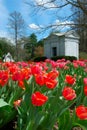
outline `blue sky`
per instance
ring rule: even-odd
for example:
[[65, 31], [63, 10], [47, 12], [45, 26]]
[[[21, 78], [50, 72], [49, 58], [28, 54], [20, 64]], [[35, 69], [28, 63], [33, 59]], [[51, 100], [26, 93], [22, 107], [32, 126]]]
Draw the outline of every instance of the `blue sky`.
[[[53, 12], [53, 10], [42, 12], [44, 11], [41, 11], [37, 14], [31, 15], [32, 9], [32, 8], [28, 6], [28, 5], [24, 3], [26, 1], [24, 0], [0, 0], [0, 37], [10, 37], [10, 34], [9, 36], [7, 26], [9, 15], [9, 14], [15, 11], [16, 11], [20, 12], [23, 17], [23, 18], [25, 21], [28, 28], [27, 29], [27, 35], [29, 35], [34, 32], [35, 33], [37, 34], [38, 39], [40, 39], [48, 35], [48, 32], [46, 32], [40, 35], [41, 34], [36, 33], [39, 28], [39, 26], [37, 25], [44, 26], [45, 26], [49, 24], [50, 23], [60, 22], [58, 21], [60, 20], [56, 17], [54, 16], [56, 15], [51, 15], [51, 12]], [[70, 8], [68, 7], [63, 10], [58, 10], [58, 12], [56, 12], [60, 15], [58, 16], [66, 16], [70, 14], [71, 14]], [[42, 0], [37, 0], [40, 1]]]

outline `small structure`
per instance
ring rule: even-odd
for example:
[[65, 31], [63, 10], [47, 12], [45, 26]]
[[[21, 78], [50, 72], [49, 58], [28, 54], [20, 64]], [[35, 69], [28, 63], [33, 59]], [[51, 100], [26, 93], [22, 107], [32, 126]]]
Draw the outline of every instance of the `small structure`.
[[8, 52], [4, 57], [3, 61], [6, 62], [14, 62], [14, 61], [10, 53]]
[[66, 32], [68, 33], [54, 33], [49, 36], [48, 37], [44, 39], [44, 56], [47, 56], [45, 57], [50, 58], [54, 56], [74, 56], [78, 58], [79, 58], [79, 38], [76, 33], [70, 32]]

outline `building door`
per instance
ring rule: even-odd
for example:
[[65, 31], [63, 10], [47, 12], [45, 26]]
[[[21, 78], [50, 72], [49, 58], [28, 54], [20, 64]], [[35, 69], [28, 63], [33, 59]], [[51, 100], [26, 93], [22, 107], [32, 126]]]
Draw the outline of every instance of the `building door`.
[[52, 56], [57, 56], [57, 47], [53, 47], [52, 50]]

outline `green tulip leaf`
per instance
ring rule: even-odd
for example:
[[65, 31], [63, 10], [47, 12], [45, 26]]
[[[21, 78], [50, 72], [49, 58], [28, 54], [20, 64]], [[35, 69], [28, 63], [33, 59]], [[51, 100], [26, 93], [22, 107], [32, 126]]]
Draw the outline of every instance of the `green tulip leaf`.
[[12, 106], [11, 106], [6, 102], [2, 99], [0, 99], [0, 129], [2, 127], [14, 118], [16, 114], [16, 111], [13, 107], [12, 109]]
[[0, 108], [7, 106], [9, 106], [9, 104], [2, 99], [0, 99]]

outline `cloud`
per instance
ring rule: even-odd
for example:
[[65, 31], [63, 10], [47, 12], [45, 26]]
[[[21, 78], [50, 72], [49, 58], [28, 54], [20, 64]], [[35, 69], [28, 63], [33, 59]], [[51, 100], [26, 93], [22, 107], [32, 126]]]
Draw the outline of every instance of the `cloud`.
[[68, 20], [64, 21], [56, 20], [53, 25], [53, 28], [57, 27], [55, 28], [61, 30], [69, 29], [74, 26], [74, 22], [72, 21], [66, 21]]
[[50, 2], [50, 0], [33, 0], [35, 1], [37, 5], [42, 6], [48, 8], [55, 8], [56, 6], [57, 5], [53, 2]]
[[4, 31], [0, 31], [0, 37], [4, 37], [3, 38], [8, 36], [8, 33]]
[[59, 20], [56, 20], [55, 23], [59, 25], [59, 24], [64, 25], [70, 25], [74, 22], [72, 21], [63, 21], [63, 22]]
[[0, 38], [6, 38], [12, 42], [13, 44], [14, 42], [14, 41], [12, 37], [8, 32], [4, 31], [1, 30], [0, 33]]
[[48, 30], [46, 29], [50, 30], [48, 29], [56, 30], [54, 31], [60, 30], [64, 31], [69, 29], [74, 26], [74, 22], [72, 21], [65, 21], [55, 20], [55, 22], [51, 24], [45, 25], [47, 26], [39, 25], [34, 24], [36, 23], [29, 24], [29, 28], [33, 30], [34, 32], [34, 30], [37, 31], [41, 31], [41, 29], [44, 30]]
[[33, 23], [29, 25], [29, 29], [30, 28], [34, 30], [40, 30], [40, 26], [37, 25]]

